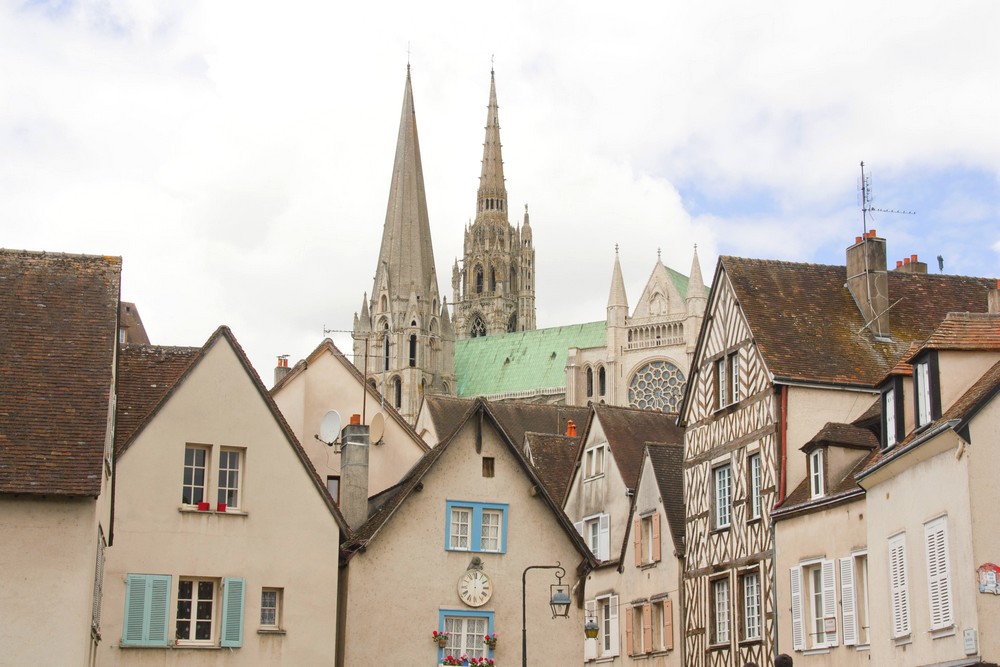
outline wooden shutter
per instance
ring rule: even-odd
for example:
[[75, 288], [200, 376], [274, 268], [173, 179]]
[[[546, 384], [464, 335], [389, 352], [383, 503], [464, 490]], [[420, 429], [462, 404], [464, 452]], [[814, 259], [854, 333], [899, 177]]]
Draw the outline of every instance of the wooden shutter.
[[791, 579], [790, 584], [791, 608], [792, 632], [793, 649], [797, 651], [803, 651], [805, 648], [805, 630], [803, 622], [802, 607], [802, 594], [801, 596], [802, 583], [801, 568], [797, 567], [793, 567], [790, 571], [790, 575]]
[[633, 609], [630, 607], [626, 609], [625, 635], [626, 651], [628, 656], [633, 656]]
[[[589, 660], [596, 659], [597, 655], [597, 645], [598, 639], [584, 639], [584, 656], [585, 660]], [[592, 620], [599, 625], [599, 621], [596, 614], [596, 600], [591, 600], [585, 602], [585, 614], [586, 620]]]
[[652, 650], [652, 605], [646, 602], [643, 606], [642, 624], [643, 622], [643, 653], [650, 653]]
[[823, 590], [823, 605], [824, 627], [825, 625], [825, 619], [833, 619], [834, 623], [834, 628], [832, 632], [825, 632], [826, 638], [825, 646], [832, 647], [838, 645], [838, 636], [836, 628], [836, 578], [834, 562], [831, 560], [823, 560], [821, 563], [821, 574]]
[[908, 586], [906, 574], [905, 534], [894, 536], [889, 541], [889, 558], [892, 622], [892, 636], [896, 638], [908, 635], [910, 631], [908, 592]]
[[171, 580], [170, 575], [154, 575], [128, 574], [126, 580], [126, 597], [122, 644], [134, 646], [165, 646], [167, 642], [167, 627]]
[[634, 534], [633, 538], [634, 552], [634, 562], [637, 567], [641, 566], [643, 561], [642, 544], [642, 519], [636, 519], [633, 526]]
[[947, 549], [947, 535], [945, 519], [941, 518], [925, 525], [925, 538], [930, 618], [930, 626], [932, 630], [948, 627], [953, 624], [950, 578], [950, 572]]
[[599, 520], [599, 551], [598, 558], [601, 560], [608, 560], [610, 557], [610, 546], [609, 533], [610, 529], [609, 522], [609, 514], [601, 514]]
[[663, 620], [664, 626], [663, 631], [664, 645], [667, 650], [673, 650], [673, 634], [674, 636], [673, 625], [672, 600], [668, 599], [663, 601]]
[[658, 512], [652, 515], [652, 562], [658, 562], [661, 560], [660, 516]]
[[242, 646], [243, 637], [245, 582], [244, 578], [224, 578], [223, 583], [223, 602], [221, 647], [238, 647]]
[[611, 654], [609, 655], [619, 655], [620, 651], [620, 635], [618, 615], [618, 608], [619, 600], [618, 596], [612, 596], [608, 599], [610, 620]]
[[841, 622], [844, 646], [851, 646], [857, 645], [858, 641], [856, 587], [854, 573], [854, 557], [839, 558], [841, 590]]

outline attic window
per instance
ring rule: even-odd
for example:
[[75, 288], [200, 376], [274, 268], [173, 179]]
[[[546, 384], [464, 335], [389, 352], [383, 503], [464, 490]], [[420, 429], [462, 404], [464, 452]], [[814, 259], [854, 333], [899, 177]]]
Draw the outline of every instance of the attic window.
[[492, 457], [483, 457], [482, 462], [482, 476], [485, 478], [493, 478], [495, 475], [495, 459]]
[[812, 500], [821, 497], [825, 494], [825, 489], [823, 469], [823, 449], [815, 449], [809, 456], [809, 466], [810, 496]]

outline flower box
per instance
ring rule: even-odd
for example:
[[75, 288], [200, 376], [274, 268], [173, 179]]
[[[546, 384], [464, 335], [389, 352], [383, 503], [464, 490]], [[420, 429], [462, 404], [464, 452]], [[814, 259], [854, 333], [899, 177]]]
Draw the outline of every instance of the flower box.
[[217, 506], [217, 511], [220, 512], [226, 512], [227, 510], [227, 504], [225, 503], [218, 503]]
[[206, 501], [204, 502], [198, 502], [197, 507], [198, 511], [209, 511], [210, 507], [210, 503]]

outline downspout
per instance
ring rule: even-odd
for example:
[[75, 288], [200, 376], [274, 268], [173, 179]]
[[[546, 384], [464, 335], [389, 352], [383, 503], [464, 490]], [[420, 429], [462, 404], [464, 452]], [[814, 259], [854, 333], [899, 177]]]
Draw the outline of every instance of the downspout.
[[772, 575], [772, 586], [771, 590], [772, 598], [772, 607], [773, 645], [772, 658], [776, 658], [779, 650], [779, 634], [778, 611], [777, 588], [777, 578], [778, 574], [777, 570], [775, 534], [776, 533], [774, 520], [772, 516], [770, 528], [771, 541]]
[[337, 616], [335, 622], [336, 632], [334, 666], [339, 667], [345, 665], [347, 612], [349, 579], [349, 570], [347, 561], [340, 563], [338, 575], [337, 606]]
[[[682, 551], [678, 556], [679, 565], [678, 574], [678, 609], [675, 611], [680, 618], [680, 625], [678, 634], [680, 647], [680, 665], [687, 665], [686, 652], [686, 629], [684, 626], [684, 610], [686, 610], [686, 603], [684, 583], [685, 555]], [[679, 626], [675, 620], [674, 627]]]
[[780, 448], [780, 468], [779, 495], [778, 504], [782, 503], [786, 497], [787, 477], [787, 413], [788, 387], [779, 385], [781, 396], [781, 407], [779, 428]]

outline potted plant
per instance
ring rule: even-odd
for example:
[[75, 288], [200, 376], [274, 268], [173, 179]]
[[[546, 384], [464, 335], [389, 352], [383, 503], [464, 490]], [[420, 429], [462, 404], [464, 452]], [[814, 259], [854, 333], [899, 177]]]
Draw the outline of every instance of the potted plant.
[[482, 658], [473, 658], [469, 660], [470, 667], [496, 667], [496, 664], [493, 658], [484, 657]]
[[205, 501], [197, 503], [197, 507], [199, 511], [208, 511], [210, 508], [210, 503], [206, 501]]
[[496, 650], [498, 637], [496, 633], [493, 633], [488, 635], [484, 635], [484, 644], [491, 650]]
[[445, 656], [444, 660], [442, 664], [448, 666], [466, 666], [470, 664], [469, 660], [467, 656], [463, 654], [461, 657], [451, 656]]
[[447, 646], [449, 641], [450, 633], [446, 631], [439, 632], [435, 630], [432, 633], [432, 640], [437, 643], [439, 647], [443, 648]]

